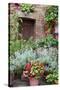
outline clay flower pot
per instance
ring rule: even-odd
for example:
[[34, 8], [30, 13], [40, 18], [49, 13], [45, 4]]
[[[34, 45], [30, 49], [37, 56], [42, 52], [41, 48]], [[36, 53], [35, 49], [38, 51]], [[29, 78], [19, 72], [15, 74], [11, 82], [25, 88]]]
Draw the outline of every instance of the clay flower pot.
[[39, 80], [34, 78], [30, 78], [29, 81], [30, 86], [34, 86], [39, 85]]

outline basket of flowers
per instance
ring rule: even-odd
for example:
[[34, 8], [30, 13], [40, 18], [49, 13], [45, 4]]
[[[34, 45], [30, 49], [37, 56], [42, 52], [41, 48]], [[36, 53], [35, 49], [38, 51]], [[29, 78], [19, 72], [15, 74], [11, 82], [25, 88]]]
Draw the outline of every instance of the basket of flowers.
[[23, 77], [27, 77], [29, 80], [30, 87], [31, 86], [39, 85], [39, 79], [43, 76], [44, 72], [44, 64], [39, 62], [40, 61], [34, 61], [30, 62], [26, 64], [24, 69], [23, 72]]

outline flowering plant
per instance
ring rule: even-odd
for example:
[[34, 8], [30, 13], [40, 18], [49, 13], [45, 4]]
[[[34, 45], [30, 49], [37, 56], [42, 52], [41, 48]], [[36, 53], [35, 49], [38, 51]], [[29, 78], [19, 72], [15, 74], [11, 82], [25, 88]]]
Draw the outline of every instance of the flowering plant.
[[32, 78], [38, 79], [43, 75], [44, 71], [44, 65], [38, 61], [32, 61], [34, 62], [27, 63], [25, 66], [25, 70], [23, 72], [24, 77], [27, 77], [31, 79]]

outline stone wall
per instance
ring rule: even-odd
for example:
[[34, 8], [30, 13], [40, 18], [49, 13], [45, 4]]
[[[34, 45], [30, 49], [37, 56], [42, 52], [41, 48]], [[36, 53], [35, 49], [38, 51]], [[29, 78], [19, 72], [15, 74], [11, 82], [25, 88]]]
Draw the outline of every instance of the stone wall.
[[35, 11], [36, 9], [35, 16], [36, 20], [35, 29], [35, 34], [36, 38], [40, 38], [44, 36], [45, 35], [44, 30], [44, 22], [45, 24], [44, 18], [45, 14], [46, 6], [40, 5], [36, 5]]
[[44, 23], [45, 23], [44, 19], [46, 8], [48, 6], [44, 5], [34, 5], [35, 9], [34, 7], [34, 12], [29, 14], [26, 14], [26, 15], [22, 12], [21, 11], [19, 4], [10, 4], [10, 10], [12, 14], [14, 9], [15, 10], [19, 16], [20, 17], [28, 18], [33, 19], [35, 19], [34, 34], [35, 39], [36, 38], [40, 38], [44, 36], [45, 36], [44, 29]]

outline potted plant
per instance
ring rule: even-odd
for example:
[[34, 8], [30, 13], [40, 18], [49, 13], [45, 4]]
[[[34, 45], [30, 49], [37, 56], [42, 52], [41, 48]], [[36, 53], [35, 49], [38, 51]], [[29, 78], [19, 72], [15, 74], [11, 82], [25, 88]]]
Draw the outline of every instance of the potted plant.
[[44, 70], [44, 65], [38, 61], [33, 61], [31, 62], [26, 64], [25, 66], [25, 70], [23, 72], [23, 76], [28, 78], [29, 80], [30, 87], [31, 86], [39, 85], [39, 79], [43, 76]]

